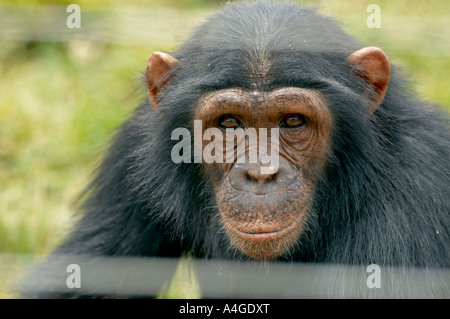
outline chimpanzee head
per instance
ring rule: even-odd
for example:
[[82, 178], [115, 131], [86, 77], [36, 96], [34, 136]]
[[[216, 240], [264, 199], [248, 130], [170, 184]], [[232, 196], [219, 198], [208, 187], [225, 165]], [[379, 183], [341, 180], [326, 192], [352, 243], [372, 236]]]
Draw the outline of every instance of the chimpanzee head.
[[[241, 7], [232, 5], [203, 24], [180, 50], [172, 55], [156, 52], [149, 57], [146, 72], [150, 102], [163, 121], [182, 123], [180, 114], [190, 121], [190, 132], [197, 136], [193, 137], [195, 154], [185, 157], [189, 163], [200, 163], [204, 175], [212, 189], [217, 213], [216, 218], [224, 230], [232, 245], [245, 255], [257, 259], [273, 259], [284, 254], [297, 243], [318, 204], [316, 194], [326, 173], [328, 164], [336, 154], [335, 144], [344, 144], [342, 137], [349, 126], [368, 121], [372, 114], [383, 101], [390, 77], [390, 65], [383, 51], [375, 47], [362, 48], [337, 27], [334, 22], [310, 11], [292, 6], [274, 6], [270, 4], [249, 5], [250, 10], [239, 11]], [[207, 155], [214, 160], [204, 160]]]

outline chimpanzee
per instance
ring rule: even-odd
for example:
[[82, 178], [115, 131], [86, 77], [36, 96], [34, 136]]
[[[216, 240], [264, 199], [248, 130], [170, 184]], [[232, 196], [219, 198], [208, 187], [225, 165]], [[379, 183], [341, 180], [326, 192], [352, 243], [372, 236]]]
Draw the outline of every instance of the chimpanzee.
[[[334, 20], [293, 4], [258, 1], [228, 5], [198, 28], [179, 50], [170, 54], [155, 51], [148, 59], [145, 76], [149, 97], [123, 126], [113, 140], [110, 149], [89, 189], [82, 210], [84, 215], [66, 241], [56, 250], [55, 254], [98, 256], [178, 257], [187, 252], [196, 258], [262, 261], [283, 261], [328, 264], [440, 268], [449, 266], [450, 140], [448, 117], [436, 107], [411, 95], [406, 82], [381, 49], [363, 45], [343, 31]], [[261, 159], [258, 151], [256, 161], [249, 161], [251, 151], [250, 134], [245, 135], [239, 155], [238, 144], [221, 148], [228, 133], [239, 131], [245, 133], [252, 128], [258, 139], [268, 140], [267, 153], [277, 154], [270, 163]], [[237, 135], [229, 141], [238, 141]]]

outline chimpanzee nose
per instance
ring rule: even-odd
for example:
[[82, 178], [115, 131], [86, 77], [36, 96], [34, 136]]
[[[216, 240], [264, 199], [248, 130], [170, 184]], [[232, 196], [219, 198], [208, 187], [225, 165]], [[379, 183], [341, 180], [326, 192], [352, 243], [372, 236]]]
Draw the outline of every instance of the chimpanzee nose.
[[273, 166], [271, 167], [266, 167], [266, 172], [268, 173], [262, 173], [261, 167], [257, 165], [253, 165], [248, 168], [247, 173], [247, 179], [251, 182], [255, 182], [259, 185], [257, 186], [260, 187], [265, 183], [273, 182], [278, 172]]
[[245, 163], [238, 163], [234, 164], [228, 176], [228, 179], [232, 187], [238, 190], [250, 192], [261, 195], [273, 192], [285, 188], [294, 182], [297, 176], [297, 170], [290, 162], [280, 160], [278, 167], [272, 167], [268, 165], [265, 166], [261, 164]]

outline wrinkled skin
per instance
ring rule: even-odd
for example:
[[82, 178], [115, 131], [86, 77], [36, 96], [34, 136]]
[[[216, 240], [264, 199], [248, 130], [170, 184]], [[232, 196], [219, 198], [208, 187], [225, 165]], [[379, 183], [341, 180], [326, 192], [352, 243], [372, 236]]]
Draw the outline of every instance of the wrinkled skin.
[[210, 164], [208, 175], [217, 177], [213, 182], [217, 203], [225, 230], [233, 245], [246, 255], [256, 259], [273, 259], [288, 251], [295, 243], [302, 232], [307, 218], [310, 213], [317, 175], [324, 167], [331, 127], [331, 117], [325, 102], [319, 93], [309, 90], [294, 88], [285, 88], [268, 92], [247, 92], [237, 89], [224, 90], [210, 94], [200, 101], [196, 118], [205, 121], [204, 129], [216, 126], [219, 118], [224, 114], [234, 114], [239, 120], [242, 127], [249, 128], [278, 128], [284, 117], [289, 114], [302, 114], [306, 121], [302, 126], [295, 128], [279, 128], [279, 169], [270, 174], [261, 174], [261, 163], [240, 163]]

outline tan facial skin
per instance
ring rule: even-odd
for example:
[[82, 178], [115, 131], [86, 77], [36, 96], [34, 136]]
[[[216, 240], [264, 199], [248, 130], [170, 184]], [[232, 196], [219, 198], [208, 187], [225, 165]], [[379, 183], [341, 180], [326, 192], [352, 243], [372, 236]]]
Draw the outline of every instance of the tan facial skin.
[[[203, 130], [213, 127], [222, 127], [229, 124], [228, 120], [222, 123], [224, 114], [232, 117], [231, 123], [238, 121], [243, 128], [272, 128], [279, 127], [279, 149], [280, 167], [278, 173], [262, 175], [252, 166], [241, 166], [235, 163], [215, 163], [203, 165], [206, 175], [210, 177], [216, 196], [216, 201], [223, 227], [232, 245], [244, 254], [254, 259], [269, 260], [279, 257], [294, 247], [303, 230], [311, 210], [318, 173], [323, 170], [330, 145], [330, 138], [333, 122], [325, 98], [317, 91], [293, 87], [287, 87], [268, 92], [248, 91], [239, 88], [229, 89], [213, 92], [203, 97], [198, 103], [195, 118], [203, 121]], [[367, 81], [371, 88], [370, 92], [365, 92], [371, 101], [368, 110], [371, 115], [383, 101], [390, 77], [389, 61], [383, 51], [374, 47], [367, 47], [354, 52], [348, 58], [351, 71], [355, 72]], [[146, 75], [149, 88], [149, 97], [153, 107], [158, 111], [159, 93], [169, 83], [173, 73], [168, 72], [179, 66], [178, 60], [167, 54], [156, 52], [150, 56], [147, 64]], [[302, 116], [302, 125], [283, 126], [279, 123], [291, 123], [285, 119], [293, 116]]]
[[[302, 126], [294, 128], [280, 128], [279, 154], [281, 163], [290, 167], [288, 172], [281, 167], [279, 174], [289, 174], [287, 185], [263, 194], [250, 190], [243, 190], [234, 188], [228, 176], [235, 163], [213, 164], [207, 169], [216, 171], [209, 176], [220, 176], [221, 178], [212, 181], [216, 195], [216, 200], [225, 230], [233, 245], [243, 253], [255, 259], [272, 259], [282, 254], [294, 245], [302, 231], [311, 208], [317, 173], [323, 169], [331, 130], [331, 117], [325, 101], [319, 92], [299, 88], [283, 88], [270, 92], [246, 91], [239, 89], [231, 89], [214, 92], [204, 97], [199, 103], [195, 117], [204, 121], [204, 129], [218, 126], [221, 116], [226, 113], [235, 116], [245, 128], [278, 128], [284, 117], [294, 114], [301, 114], [306, 120]], [[270, 181], [274, 184], [278, 181]], [[258, 188], [255, 182], [254, 188]]]

